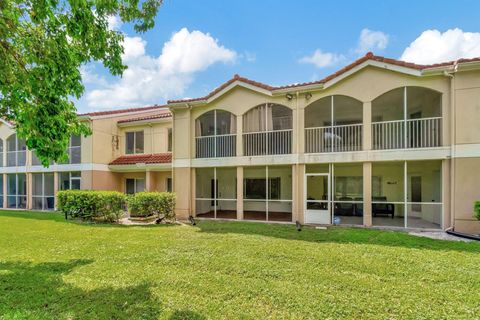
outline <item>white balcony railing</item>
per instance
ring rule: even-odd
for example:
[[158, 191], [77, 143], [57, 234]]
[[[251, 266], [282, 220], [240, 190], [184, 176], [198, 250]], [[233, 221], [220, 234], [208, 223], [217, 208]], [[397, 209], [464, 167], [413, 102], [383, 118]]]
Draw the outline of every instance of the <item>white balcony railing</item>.
[[244, 133], [243, 136], [243, 148], [245, 156], [270, 155], [290, 154], [292, 149], [292, 129], [288, 129], [286, 130], [280, 130], [260, 132]]
[[379, 150], [388, 149], [417, 148], [425, 148], [441, 146], [442, 121], [442, 117], [432, 117], [430, 118], [414, 119], [391, 121], [376, 122], [372, 123], [373, 149]]
[[350, 151], [357, 151], [362, 150], [362, 134], [363, 124], [354, 124], [352, 125], [342, 125], [338, 126], [307, 128], [305, 130], [305, 152], [308, 153], [343, 152]]
[[224, 135], [208, 136], [200, 137], [196, 137], [196, 158], [205, 158], [228, 157], [232, 157], [236, 156], [236, 134], [228, 134]]

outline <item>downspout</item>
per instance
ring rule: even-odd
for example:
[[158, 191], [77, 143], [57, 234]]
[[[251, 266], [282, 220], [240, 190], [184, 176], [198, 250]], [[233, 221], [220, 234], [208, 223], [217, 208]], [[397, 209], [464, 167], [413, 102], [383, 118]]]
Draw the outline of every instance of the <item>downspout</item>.
[[451, 72], [445, 70], [444, 75], [450, 78], [450, 144], [450, 156], [451, 154], [450, 163], [450, 228], [448, 229], [455, 230], [455, 170], [456, 148], [456, 115], [455, 92], [455, 78], [454, 74], [457, 72], [458, 66], [458, 60], [456, 60], [453, 65]]

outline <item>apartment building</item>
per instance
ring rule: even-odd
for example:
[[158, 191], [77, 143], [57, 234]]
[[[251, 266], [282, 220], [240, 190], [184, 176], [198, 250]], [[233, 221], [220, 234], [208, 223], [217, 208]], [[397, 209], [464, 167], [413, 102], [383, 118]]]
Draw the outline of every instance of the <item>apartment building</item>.
[[337, 224], [428, 229], [446, 229], [454, 226], [457, 231], [480, 232], [480, 225], [473, 217], [473, 202], [480, 199], [480, 59], [467, 59], [428, 66], [418, 65], [369, 54], [320, 81], [275, 87], [247, 79], [237, 75], [203, 98], [169, 101], [169, 107], [173, 114], [174, 145], [173, 164], [174, 190], [178, 192], [177, 214], [182, 217], [193, 215], [206, 218], [295, 222], [318, 224]]
[[480, 59], [467, 59], [426, 66], [380, 57], [370, 53], [320, 81], [276, 87], [250, 80], [236, 75], [203, 98], [169, 101], [168, 105], [84, 114], [78, 116], [91, 127], [93, 134], [88, 137], [71, 137], [69, 164], [53, 164], [48, 168], [41, 167], [33, 152], [26, 150], [25, 143], [16, 138], [13, 126], [6, 122], [0, 124], [0, 146], [2, 166], [1, 193], [4, 208], [50, 209], [55, 207], [56, 190], [72, 188], [110, 190], [132, 193], [145, 190], [155, 191], [174, 190], [177, 194], [176, 215], [181, 218], [192, 216], [208, 219], [225, 219], [371, 226], [443, 230], [452, 227], [461, 232], [480, 233], [480, 223], [473, 218], [473, 202], [480, 199], [480, 85]]
[[129, 193], [147, 190], [152, 191], [162, 191], [171, 190], [172, 186], [171, 172], [172, 124], [171, 114], [166, 106], [153, 106], [141, 108], [90, 113], [78, 115], [92, 130], [92, 135], [86, 137], [72, 136], [68, 152], [69, 158], [65, 163], [52, 163], [47, 169], [41, 165], [33, 150], [27, 150], [25, 142], [16, 136], [14, 125], [3, 120], [0, 124], [0, 158], [1, 166], [0, 191], [2, 208], [15, 209], [52, 210], [56, 207], [55, 196], [58, 190], [77, 189], [112, 190]]

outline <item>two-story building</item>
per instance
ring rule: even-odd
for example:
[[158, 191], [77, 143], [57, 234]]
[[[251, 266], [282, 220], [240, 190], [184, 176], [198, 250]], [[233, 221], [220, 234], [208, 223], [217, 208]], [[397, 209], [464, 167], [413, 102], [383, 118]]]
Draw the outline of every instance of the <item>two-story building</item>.
[[480, 128], [477, 123], [480, 118], [480, 58], [424, 66], [376, 56], [370, 53], [330, 76], [315, 82], [276, 87], [256, 82], [237, 75], [203, 98], [169, 101], [173, 117], [174, 142], [173, 165], [174, 190], [178, 192], [177, 214], [182, 217], [190, 215], [207, 218], [295, 222], [318, 224], [338, 224], [429, 229], [446, 229], [454, 226], [457, 231], [479, 232], [480, 225], [473, 217], [473, 202], [480, 199]]
[[186, 219], [190, 215], [207, 219], [225, 219], [332, 224], [431, 229], [445, 229], [453, 227], [458, 231], [479, 233], [480, 223], [473, 219], [473, 202], [480, 199], [480, 84], [480, 59], [465, 59], [433, 65], [418, 65], [369, 54], [320, 81], [276, 87], [250, 80], [237, 75], [203, 98], [169, 101], [169, 105], [90, 113], [78, 116], [92, 128], [93, 135], [86, 137], [72, 137], [68, 164], [53, 164], [48, 168], [41, 167], [33, 152], [26, 150], [25, 143], [16, 138], [13, 126], [6, 122], [0, 124], [1, 193], [4, 208], [50, 209], [55, 207], [54, 196], [57, 190], [72, 188], [112, 190], [130, 193], [146, 190], [157, 191], [172, 190], [177, 193], [177, 217]]
[[153, 191], [166, 191], [172, 188], [171, 170], [172, 126], [171, 114], [166, 106], [153, 106], [149, 107], [90, 113], [79, 115], [80, 120], [85, 122], [92, 131], [92, 135], [86, 137], [72, 136], [68, 152], [69, 158], [66, 163], [53, 163], [47, 168], [42, 166], [32, 150], [27, 150], [25, 141], [16, 137], [14, 125], [3, 120], [0, 124], [0, 160], [1, 164], [0, 191], [0, 202], [4, 208], [15, 209], [53, 210], [55, 206], [55, 196], [58, 190], [75, 189], [114, 190], [127, 193], [133, 193], [146, 190]]

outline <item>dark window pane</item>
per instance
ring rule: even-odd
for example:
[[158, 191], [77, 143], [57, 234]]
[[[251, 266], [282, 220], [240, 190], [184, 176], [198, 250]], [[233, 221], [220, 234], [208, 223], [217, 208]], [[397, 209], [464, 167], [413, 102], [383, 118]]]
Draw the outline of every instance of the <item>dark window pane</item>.
[[16, 189], [17, 191], [16, 184], [16, 175], [14, 174], [8, 174], [7, 177], [7, 194], [10, 195], [15, 195], [17, 194]]
[[34, 197], [36, 196], [32, 197], [32, 208], [36, 210], [42, 210], [43, 208], [43, 198], [41, 197]]
[[59, 189], [62, 190], [66, 190], [70, 189], [70, 177], [69, 172], [60, 172], [59, 175]]
[[126, 179], [126, 193], [129, 194], [134, 194], [135, 192], [135, 179]]
[[17, 191], [18, 189], [18, 195], [26, 195], [26, 175], [24, 174], [17, 174], [18, 180]]
[[36, 173], [38, 174], [32, 174], [32, 195], [35, 196], [42, 196], [43, 192], [42, 174], [40, 173]]
[[81, 136], [76, 135], [72, 135], [70, 141], [70, 146], [72, 147], [81, 146]]
[[245, 199], [266, 199], [266, 179], [265, 179], [246, 178], [244, 182], [245, 186]]
[[172, 128], [168, 128], [168, 144], [167, 151], [172, 151]]
[[70, 163], [73, 164], [77, 164], [81, 163], [81, 147], [72, 147], [70, 150]]
[[126, 135], [126, 154], [133, 154], [134, 152], [134, 132], [127, 132]]
[[136, 132], [135, 143], [135, 153], [143, 153], [144, 151], [144, 132], [142, 131], [138, 131], [140, 132]]
[[81, 186], [81, 182], [80, 179], [72, 179], [71, 182], [71, 189], [74, 190], [80, 190]]
[[26, 164], [26, 151], [18, 151], [17, 154], [17, 166], [25, 166]]
[[44, 176], [44, 196], [53, 196], [54, 194], [54, 174], [52, 173], [45, 173]]
[[7, 199], [7, 207], [10, 208], [16, 208], [16, 196], [8, 196]]

